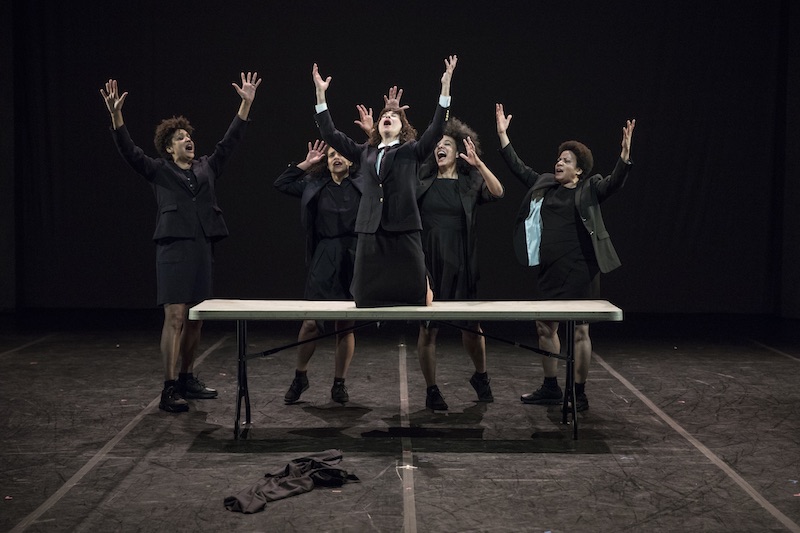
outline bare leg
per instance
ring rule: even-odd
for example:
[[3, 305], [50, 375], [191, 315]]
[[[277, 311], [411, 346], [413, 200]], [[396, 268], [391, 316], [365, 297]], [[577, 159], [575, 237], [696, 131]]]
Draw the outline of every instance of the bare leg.
[[[335, 379], [345, 379], [354, 354], [355, 343], [354, 332], [350, 331], [348, 332], [336, 335], [335, 368]], [[351, 328], [354, 325], [354, 321], [338, 321], [334, 323], [335, 330]]]
[[[475, 368], [475, 372], [482, 374], [486, 372], [486, 355], [485, 338], [481, 335], [467, 331], [462, 330], [462, 343]], [[470, 324], [470, 328], [483, 333], [479, 323], [474, 324]]]
[[161, 349], [165, 381], [172, 381], [176, 380], [176, 367], [179, 355], [181, 351], [181, 342], [187, 314], [188, 308], [187, 304], [166, 304], [164, 307], [165, 314], [160, 343], [160, 349]]
[[[297, 370], [302, 372], [306, 371], [310, 360], [314, 353], [316, 346], [316, 342], [312, 341], [298, 346], [297, 355]], [[304, 341], [318, 336], [319, 331], [315, 320], [304, 320], [298, 335], [298, 341]]]
[[587, 382], [592, 350], [592, 345], [589, 333], [589, 324], [580, 324], [575, 326], [575, 383], [582, 384]]
[[427, 385], [429, 387], [436, 384], [436, 338], [438, 331], [438, 327], [426, 327], [421, 323], [418, 338], [418, 357], [421, 369]]
[[[536, 321], [537, 332], [539, 340], [538, 344], [540, 349], [556, 354], [560, 353], [560, 340], [558, 336], [558, 331], [559, 323], [550, 321]], [[558, 363], [558, 359], [552, 357], [542, 356], [542, 362], [543, 372], [545, 378], [557, 377]]]
[[190, 320], [185, 315], [183, 330], [181, 336], [181, 362], [180, 373], [192, 373], [194, 360], [199, 343], [203, 322], [199, 321]]

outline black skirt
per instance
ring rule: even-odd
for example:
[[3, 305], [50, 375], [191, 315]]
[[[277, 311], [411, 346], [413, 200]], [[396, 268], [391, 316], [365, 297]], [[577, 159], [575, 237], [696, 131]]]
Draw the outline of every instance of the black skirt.
[[157, 298], [157, 304], [161, 305], [181, 303], [197, 303], [212, 297], [213, 287], [213, 245], [202, 233], [201, 228], [198, 235], [193, 239], [162, 239], [156, 242]]
[[342, 237], [323, 239], [316, 246], [309, 267], [304, 296], [308, 300], [353, 300], [350, 290], [353, 278], [356, 244], [356, 235]]
[[374, 234], [359, 234], [357, 244], [354, 277], [351, 291], [354, 298], [356, 307], [378, 307], [400, 305], [425, 305], [426, 292], [425, 265], [420, 232], [416, 231], [398, 233], [385, 231], [381, 228]]

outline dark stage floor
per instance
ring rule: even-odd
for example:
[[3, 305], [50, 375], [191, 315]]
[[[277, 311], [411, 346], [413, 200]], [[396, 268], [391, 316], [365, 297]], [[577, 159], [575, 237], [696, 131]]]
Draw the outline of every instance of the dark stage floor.
[[[522, 405], [518, 398], [542, 380], [538, 355], [489, 340], [489, 367], [496, 402], [479, 405], [468, 382], [472, 370], [455, 330], [440, 331], [438, 382], [451, 408], [447, 415], [424, 410], [424, 384], [416, 359], [416, 324], [394, 323], [357, 332], [357, 352], [347, 381], [351, 400], [345, 408], [331, 402], [332, 340], [322, 340], [309, 373], [311, 387], [298, 405], [285, 406], [282, 398], [293, 376], [294, 350], [250, 361], [249, 373], [254, 426], [244, 440], [233, 440], [236, 382], [236, 340], [232, 323], [206, 323], [196, 373], [221, 394], [217, 400], [192, 400], [189, 413], [169, 414], [157, 410], [161, 379], [159, 348], [160, 315], [156, 312], [33, 312], [0, 318], [0, 484], [2, 496], [1, 531], [484, 532], [800, 531], [800, 323], [757, 317], [626, 317], [626, 322], [592, 326], [595, 353], [586, 393], [592, 408], [579, 416], [579, 440], [561, 422], [560, 408]], [[344, 468], [361, 480], [338, 488], [322, 488], [267, 504], [263, 512], [248, 515], [226, 511], [222, 502], [299, 457], [330, 449], [342, 450]], [[250, 350], [260, 351], [293, 341], [299, 322], [250, 324]], [[530, 323], [486, 323], [487, 332], [535, 345]]]

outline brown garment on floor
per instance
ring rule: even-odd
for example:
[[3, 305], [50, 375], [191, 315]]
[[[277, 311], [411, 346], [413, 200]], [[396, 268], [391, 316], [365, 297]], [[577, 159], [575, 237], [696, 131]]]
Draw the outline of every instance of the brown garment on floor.
[[248, 514], [262, 511], [268, 502], [286, 498], [311, 491], [316, 486], [340, 486], [348, 482], [357, 482], [361, 481], [354, 475], [349, 474], [342, 468], [338, 466], [342, 459], [342, 451], [333, 449], [292, 460], [282, 470], [265, 474], [264, 478], [253, 486], [233, 496], [226, 497], [223, 502], [227, 510]]

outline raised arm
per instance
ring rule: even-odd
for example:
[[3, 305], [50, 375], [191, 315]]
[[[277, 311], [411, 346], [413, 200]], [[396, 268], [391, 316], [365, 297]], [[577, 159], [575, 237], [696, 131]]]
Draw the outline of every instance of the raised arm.
[[633, 134], [636, 122], [634, 118], [634, 120], [627, 120], [626, 124], [623, 128], [623, 133], [621, 145], [621, 152], [620, 157], [623, 161], [628, 162], [630, 161], [630, 155], [632, 139]]
[[465, 152], [459, 153], [459, 157], [477, 169], [484, 181], [489, 192], [494, 197], [499, 198], [504, 195], [504, 188], [496, 176], [486, 165], [480, 158], [477, 153], [475, 146], [471, 138], [468, 137], [464, 140]]
[[452, 55], [444, 60], [446, 67], [441, 79], [441, 96], [450, 96], [450, 89], [452, 77], [454, 71], [458, 60], [457, 55]]
[[256, 72], [248, 72], [246, 75], [243, 71], [241, 74], [241, 86], [239, 86], [234, 83], [232, 85], [241, 98], [242, 100], [237, 114], [241, 120], [247, 120], [253, 100], [255, 96], [256, 90], [261, 83], [262, 79], [259, 79]]
[[113, 79], [109, 79], [105, 84], [105, 89], [101, 88], [100, 92], [105, 102], [107, 108], [111, 116], [111, 120], [113, 129], [119, 129], [124, 123], [122, 112], [123, 105], [128, 93], [126, 92], [121, 95], [119, 93], [117, 80]]
[[324, 141], [316, 140], [314, 143], [308, 142], [308, 152], [304, 161], [300, 162], [297, 167], [304, 171], [306, 171], [325, 157], [326, 145]]
[[361, 104], [357, 104], [356, 107], [359, 114], [359, 119], [354, 121], [367, 136], [369, 136], [374, 126], [373, 112], [372, 108], [367, 108]]
[[504, 112], [503, 104], [499, 103], [496, 103], [496, 123], [497, 133], [500, 140], [501, 149], [511, 143], [507, 133], [508, 126], [510, 125], [512, 117], [510, 114], [506, 116]]
[[312, 77], [315, 86], [316, 100], [317, 105], [326, 103], [326, 92], [333, 77], [328, 76], [324, 81], [319, 72], [318, 65], [314, 62], [312, 69]]
[[[360, 104], [356, 106], [359, 115], [359, 119], [353, 122], [357, 125], [369, 136], [374, 126], [373, 109]], [[411, 107], [407, 105], [400, 105], [400, 101], [403, 93], [403, 89], [398, 89], [397, 85], [389, 88], [387, 95], [384, 95], [384, 107], [406, 110]]]

